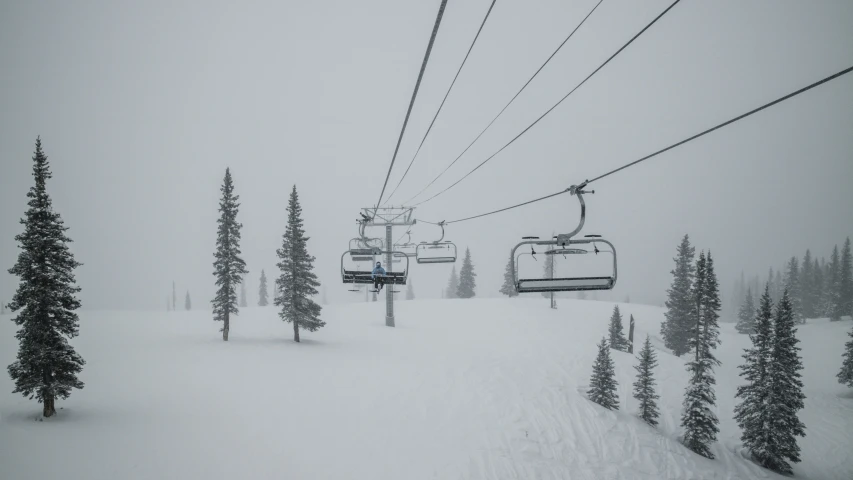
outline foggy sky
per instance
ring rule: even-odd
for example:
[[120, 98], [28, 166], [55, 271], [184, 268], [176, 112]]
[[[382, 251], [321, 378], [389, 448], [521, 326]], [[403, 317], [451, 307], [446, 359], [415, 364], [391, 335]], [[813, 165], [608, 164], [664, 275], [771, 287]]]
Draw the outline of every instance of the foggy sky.
[[[255, 303], [261, 268], [273, 277], [290, 188], [297, 184], [317, 272], [332, 302], [361, 301], [339, 282], [340, 256], [355, 233], [358, 210], [377, 201], [440, 1], [372, 0], [364, 2], [0, 1], [0, 301], [9, 302], [18, 280], [5, 271], [14, 264], [31, 172], [35, 137], [40, 134], [54, 174], [47, 187], [70, 232], [84, 309], [161, 309], [174, 279], [180, 303], [189, 289], [196, 308], [208, 308], [214, 289], [212, 268], [219, 190], [226, 166], [230, 166], [241, 202], [242, 248], [248, 269], [249, 302]], [[853, 64], [853, 2], [784, 0], [682, 2], [538, 125], [460, 185], [416, 210], [415, 216], [431, 221], [469, 216], [552, 193], [640, 157]], [[739, 272], [761, 273], [808, 249], [824, 257], [853, 230], [853, 77], [849, 75], [593, 185], [584, 233], [600, 233], [617, 245], [620, 279], [610, 298], [662, 303], [677, 243], [688, 232], [698, 249], [712, 249], [725, 295]], [[420, 155], [392, 203], [408, 199], [455, 158], [594, 5], [596, 0], [499, 0]], [[528, 125], [671, 3], [667, 0], [606, 0], [485, 136], [430, 191], [448, 186]], [[471, 249], [478, 275], [478, 296], [497, 296], [508, 251], [522, 237], [572, 231], [578, 218], [577, 200], [564, 195], [529, 207], [448, 227], [446, 238]], [[414, 152], [490, 4], [489, 0], [449, 1], [389, 187], [393, 189]], [[418, 298], [439, 297], [451, 267], [414, 266], [411, 276]], [[439, 230], [421, 223], [413, 229], [415, 241], [437, 239]]]

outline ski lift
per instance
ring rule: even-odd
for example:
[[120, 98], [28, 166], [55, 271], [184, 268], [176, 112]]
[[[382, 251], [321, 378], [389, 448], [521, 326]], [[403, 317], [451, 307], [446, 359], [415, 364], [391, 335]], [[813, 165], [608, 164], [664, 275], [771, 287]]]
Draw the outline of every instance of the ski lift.
[[407, 231], [405, 235], [408, 237], [406, 242], [402, 243], [398, 243], [393, 246], [393, 250], [398, 251], [404, 254], [408, 257], [415, 257], [417, 244], [411, 242], [411, 232]]
[[[373, 268], [372, 266], [368, 269], [359, 268], [358, 265], [354, 265], [350, 268], [347, 268], [347, 256], [353, 263], [353, 257], [348, 250], [341, 255], [341, 272], [343, 284], [373, 284], [372, 272]], [[386, 285], [406, 285], [409, 268], [409, 259], [405, 254], [395, 251], [391, 251], [392, 261], [392, 265], [397, 260], [401, 262], [405, 258], [405, 268], [401, 271], [391, 271], [391, 265], [386, 268], [385, 281]], [[386, 251], [377, 251], [377, 256], [385, 256], [390, 252]], [[375, 259], [371, 256], [371, 260]]]
[[422, 264], [449, 263], [455, 263], [457, 256], [457, 250], [456, 245], [449, 241], [442, 241], [444, 237], [444, 221], [438, 223], [442, 230], [442, 234], [438, 241], [432, 242], [422, 242], [418, 244], [415, 251], [415, 255], [417, 263]]
[[[578, 225], [572, 233], [556, 235], [550, 240], [541, 240], [536, 237], [524, 237], [522, 242], [516, 245], [512, 250], [512, 258], [513, 278], [517, 293], [573, 291], [600, 290], [610, 290], [615, 286], [617, 278], [617, 263], [615, 247], [599, 235], [587, 235], [579, 239], [572, 238], [583, 228], [585, 220], [585, 203], [582, 196], [586, 192], [581, 190], [582, 187], [571, 186], [570, 193], [577, 196], [581, 206], [581, 217]], [[521, 259], [527, 255], [535, 259], [536, 252], [532, 249], [534, 244], [552, 248], [545, 251], [543, 255], [561, 255], [566, 259], [588, 257], [592, 259], [597, 259], [599, 254], [612, 255], [612, 266], [607, 275], [589, 275], [585, 273], [580, 275], [560, 275], [553, 278], [533, 277], [521, 276], [519, 268]], [[516, 252], [521, 246], [531, 245], [531, 252], [522, 252], [516, 256]], [[601, 250], [597, 247], [599, 243], [609, 246], [609, 250]], [[587, 245], [592, 245], [592, 252], [582, 247]], [[572, 265], [572, 273], [577, 272], [577, 265]], [[599, 260], [592, 263], [601, 263]]]

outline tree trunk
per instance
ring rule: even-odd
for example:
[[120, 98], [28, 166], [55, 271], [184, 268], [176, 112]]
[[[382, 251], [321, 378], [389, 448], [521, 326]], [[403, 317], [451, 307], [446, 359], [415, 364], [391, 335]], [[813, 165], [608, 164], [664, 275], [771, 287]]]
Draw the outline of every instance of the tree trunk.
[[226, 312], [224, 319], [224, 323], [222, 333], [223, 331], [223, 339], [224, 341], [228, 341], [229, 330], [230, 324], [229, 322], [230, 318], [230, 313]]
[[51, 417], [56, 413], [54, 401], [54, 397], [51, 395], [46, 395], [43, 400], [44, 405], [43, 412], [43, 417]]
[[293, 322], [294, 334], [294, 338], [295, 342], [300, 342], [300, 339], [298, 327], [298, 323], [294, 320]]

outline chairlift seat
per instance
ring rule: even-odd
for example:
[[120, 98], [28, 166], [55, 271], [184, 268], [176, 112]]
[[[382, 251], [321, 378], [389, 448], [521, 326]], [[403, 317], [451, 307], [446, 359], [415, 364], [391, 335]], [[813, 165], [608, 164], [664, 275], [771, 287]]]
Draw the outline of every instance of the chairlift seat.
[[422, 243], [417, 245], [416, 252], [416, 263], [423, 264], [455, 263], [457, 259], [457, 249], [454, 243], [448, 242], [439, 243]]
[[538, 278], [532, 279], [519, 279], [517, 283], [516, 288], [518, 293], [548, 292], [571, 291], [604, 290], [608, 290], [612, 289], [615, 283], [615, 277], [568, 277], [566, 278], [542, 279]]

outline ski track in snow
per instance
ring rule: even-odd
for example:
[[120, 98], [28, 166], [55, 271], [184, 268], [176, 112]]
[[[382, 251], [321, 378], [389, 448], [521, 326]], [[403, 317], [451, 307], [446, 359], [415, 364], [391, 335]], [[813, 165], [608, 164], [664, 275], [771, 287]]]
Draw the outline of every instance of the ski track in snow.
[[[87, 386], [61, 403], [58, 417], [38, 423], [39, 405], [16, 394], [7, 375], [0, 376], [0, 480], [23, 480], [48, 478], [83, 479], [369, 478], [374, 479], [782, 479], [744, 458], [733, 413], [741, 352], [750, 342], [726, 323], [722, 327], [716, 390], [721, 431], [711, 460], [693, 454], [678, 442], [682, 395], [688, 378], [683, 362], [663, 349], [658, 335], [662, 308], [620, 303], [623, 315], [635, 314], [635, 343], [640, 344], [648, 332], [659, 351], [655, 373], [661, 418], [656, 429], [636, 418], [636, 401], [631, 396], [636, 360], [627, 353], [613, 352], [619, 388], [620, 411], [610, 412], [588, 401], [585, 395], [598, 340], [605, 334], [613, 303], [559, 299], [559, 310], [549, 310], [547, 300], [535, 298], [398, 302], [396, 329], [384, 327], [384, 303], [327, 306], [322, 315], [329, 325], [317, 332], [302, 334], [303, 344], [292, 343], [292, 327], [280, 321], [273, 308], [247, 308], [232, 324], [231, 341], [223, 343], [208, 312], [136, 313], [82, 312], [80, 337], [73, 342], [88, 363], [80, 377]], [[853, 395], [835, 379], [850, 322], [817, 320], [799, 328], [804, 366], [806, 408], [800, 413], [808, 435], [800, 440], [803, 462], [794, 466], [796, 479], [828, 480], [853, 478], [853, 459], [848, 451], [853, 435]], [[0, 364], [7, 365], [15, 359], [14, 324], [0, 317]]]

